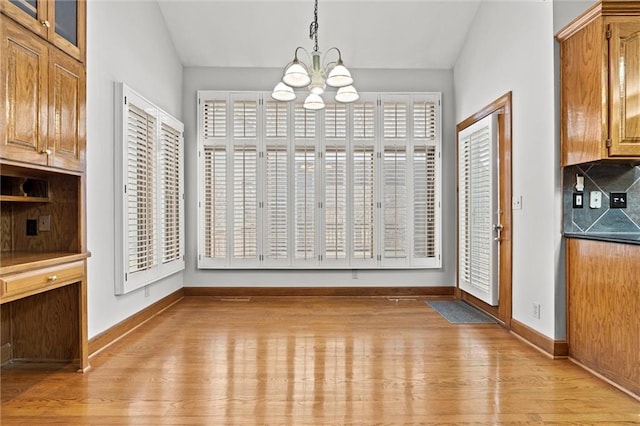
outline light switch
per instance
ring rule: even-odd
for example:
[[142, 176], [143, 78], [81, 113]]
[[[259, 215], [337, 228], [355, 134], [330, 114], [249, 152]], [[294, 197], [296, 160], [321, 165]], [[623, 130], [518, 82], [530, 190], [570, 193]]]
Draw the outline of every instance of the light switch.
[[599, 191], [591, 191], [590, 194], [590, 202], [589, 206], [593, 209], [597, 209], [601, 208], [602, 197], [602, 193]]

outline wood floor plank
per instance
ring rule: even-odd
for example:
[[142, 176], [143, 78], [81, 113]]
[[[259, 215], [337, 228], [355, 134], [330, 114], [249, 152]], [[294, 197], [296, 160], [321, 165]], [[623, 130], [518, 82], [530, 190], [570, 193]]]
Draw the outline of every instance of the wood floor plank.
[[0, 369], [1, 424], [330, 424], [506, 424], [513, 423], [558, 424], [639, 424], [640, 403], [569, 361], [549, 359], [494, 324], [451, 325], [420, 299], [392, 301], [382, 298], [341, 298], [337, 297], [289, 298], [265, 297], [233, 302], [211, 297], [188, 297], [91, 358], [92, 370], [86, 374], [75, 374], [72, 366], [11, 364]]

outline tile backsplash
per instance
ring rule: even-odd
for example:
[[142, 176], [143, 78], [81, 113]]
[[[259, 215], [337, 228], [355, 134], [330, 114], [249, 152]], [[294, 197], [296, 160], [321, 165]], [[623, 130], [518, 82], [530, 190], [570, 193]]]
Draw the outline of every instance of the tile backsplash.
[[[563, 222], [564, 232], [592, 234], [633, 234], [640, 233], [640, 166], [622, 163], [588, 163], [564, 168], [563, 185]], [[573, 195], [575, 191], [576, 175], [584, 175], [583, 208], [573, 208]], [[620, 209], [612, 209], [608, 206], [611, 192], [627, 192], [627, 207]], [[601, 191], [601, 208], [589, 208], [591, 191]]]

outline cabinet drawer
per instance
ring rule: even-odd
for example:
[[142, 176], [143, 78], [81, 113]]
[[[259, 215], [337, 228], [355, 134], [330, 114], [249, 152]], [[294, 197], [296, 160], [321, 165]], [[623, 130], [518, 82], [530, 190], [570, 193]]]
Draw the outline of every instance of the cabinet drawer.
[[75, 262], [8, 275], [0, 277], [0, 289], [2, 298], [6, 298], [25, 293], [38, 293], [40, 289], [43, 291], [48, 287], [56, 287], [76, 281], [81, 280], [84, 274], [84, 261]]

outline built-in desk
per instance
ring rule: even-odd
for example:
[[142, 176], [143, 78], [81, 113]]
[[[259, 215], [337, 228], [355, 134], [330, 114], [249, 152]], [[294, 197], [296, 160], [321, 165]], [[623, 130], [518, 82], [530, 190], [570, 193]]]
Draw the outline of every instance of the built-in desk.
[[0, 254], [0, 274], [1, 360], [3, 364], [10, 362], [74, 362], [80, 371], [89, 369], [87, 336], [86, 261], [90, 253], [66, 253], [62, 252], [40, 253], [11, 252]]

